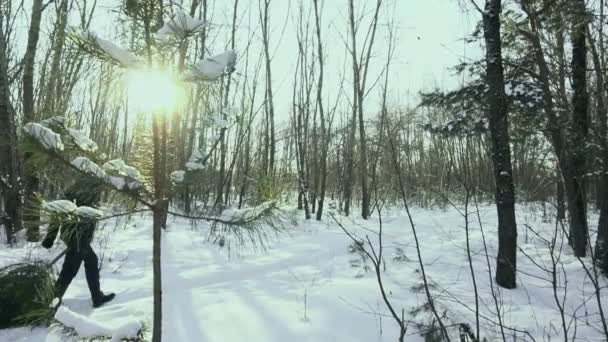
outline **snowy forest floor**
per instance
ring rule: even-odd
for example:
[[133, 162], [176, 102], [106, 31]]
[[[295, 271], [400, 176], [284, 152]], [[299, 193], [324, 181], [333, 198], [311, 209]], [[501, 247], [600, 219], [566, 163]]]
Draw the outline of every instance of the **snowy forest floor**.
[[[304, 221], [297, 212], [298, 225], [285, 227], [286, 232], [268, 237], [265, 251], [244, 246], [240, 251], [209, 242], [207, 223], [195, 227], [187, 220], [170, 218], [162, 243], [163, 301], [163, 335], [165, 341], [228, 342], [341, 341], [397, 341], [398, 327], [390, 317], [380, 295], [372, 263], [364, 259], [338, 225], [327, 214], [324, 222]], [[108, 325], [117, 324], [128, 315], [136, 317], [152, 326], [152, 227], [150, 215], [137, 215], [129, 218], [104, 222], [94, 244], [102, 263], [101, 282], [103, 291], [116, 291], [117, 298], [100, 309], [92, 310], [83, 267], [64, 297], [64, 304], [72, 310]], [[564, 340], [561, 320], [548, 273], [540, 269], [539, 264], [551, 268], [550, 250], [541, 237], [552, 239], [556, 224], [542, 221], [542, 213], [537, 205], [518, 206], [519, 247], [518, 256], [518, 287], [514, 290], [496, 289], [508, 340]], [[455, 341], [458, 331], [452, 324], [467, 323], [475, 330], [475, 299], [467, 257], [464, 219], [457, 210], [412, 209], [421, 247], [422, 256], [435, 300]], [[382, 274], [389, 298], [398, 311], [404, 309], [406, 320], [410, 321], [405, 341], [422, 341], [421, 328], [414, 323], [429, 324], [431, 315], [423, 309], [426, 299], [422, 285], [412, 231], [404, 211], [386, 211], [383, 215], [383, 240], [386, 269]], [[565, 297], [565, 311], [570, 340], [575, 333], [577, 341], [604, 341], [593, 285], [564, 240], [558, 272], [558, 298]], [[491, 341], [502, 339], [497, 325], [490, 323], [498, 321], [492, 295], [483, 241], [476, 213], [470, 215], [470, 240], [474, 271], [479, 291], [482, 336]], [[14, 248], [0, 247], [0, 266], [31, 258], [51, 259], [63, 250], [60, 242], [49, 252], [31, 243]], [[45, 328], [0, 329], [0, 341], [67, 341], [59, 332]], [[479, 208], [492, 268], [494, 268], [497, 243], [495, 206]], [[378, 220], [376, 215], [368, 221], [341, 217], [343, 225], [360, 236], [367, 234], [377, 249]], [[559, 253], [562, 238], [558, 236], [555, 254]], [[608, 295], [603, 295], [603, 307], [608, 310]], [[603, 279], [600, 283], [606, 293], [607, 282]], [[529, 332], [530, 336], [510, 329]], [[590, 222], [595, 227], [595, 215]]]

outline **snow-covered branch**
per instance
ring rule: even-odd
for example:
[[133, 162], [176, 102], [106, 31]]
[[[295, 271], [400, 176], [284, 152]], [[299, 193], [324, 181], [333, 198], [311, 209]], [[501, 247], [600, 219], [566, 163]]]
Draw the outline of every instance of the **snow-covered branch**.
[[74, 42], [79, 49], [95, 57], [119, 66], [125, 68], [132, 68], [141, 65], [141, 62], [138, 57], [129, 51], [122, 48], [112, 42], [99, 37], [96, 33], [75, 27], [68, 27], [67, 37]]
[[229, 50], [217, 55], [204, 59], [190, 67], [185, 77], [185, 80], [190, 82], [205, 81], [214, 81], [226, 74], [233, 72], [236, 64], [236, 59], [237, 57], [235, 51]]
[[195, 34], [202, 32], [204, 28], [208, 25], [208, 22], [194, 18], [182, 11], [178, 11], [174, 17], [167, 21], [157, 33], [157, 38], [162, 41], [167, 41], [173, 38], [183, 40]]

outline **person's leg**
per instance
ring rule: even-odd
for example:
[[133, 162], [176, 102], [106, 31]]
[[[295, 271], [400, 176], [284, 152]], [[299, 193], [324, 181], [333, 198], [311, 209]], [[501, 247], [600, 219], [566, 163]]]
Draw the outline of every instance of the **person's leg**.
[[115, 295], [112, 293], [106, 295], [102, 292], [100, 288], [100, 284], [98, 262], [98, 258], [91, 246], [90, 244], [81, 247], [81, 252], [83, 257], [85, 268], [86, 277], [94, 307], [98, 307], [109, 301], [113, 299]]
[[68, 287], [73, 279], [77, 274], [79, 269], [82, 262], [82, 258], [80, 254], [74, 249], [68, 247], [60, 273], [55, 284], [55, 297], [61, 299], [67, 290]]
[[101, 295], [99, 275], [98, 260], [97, 256], [90, 245], [86, 245], [81, 247], [81, 254], [82, 254], [84, 263], [86, 278], [91, 295], [91, 298], [96, 298]]

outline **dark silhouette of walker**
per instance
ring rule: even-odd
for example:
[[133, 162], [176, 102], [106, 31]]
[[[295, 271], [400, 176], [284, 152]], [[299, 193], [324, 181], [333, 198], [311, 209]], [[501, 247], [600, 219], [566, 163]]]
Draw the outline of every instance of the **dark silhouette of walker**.
[[[52, 247], [57, 236], [61, 230], [60, 237], [67, 246], [65, 257], [61, 271], [55, 285], [54, 295], [61, 300], [71, 282], [78, 272], [80, 265], [84, 262], [85, 273], [93, 304], [96, 308], [111, 300], [115, 297], [115, 293], [104, 294], [100, 288], [100, 281], [98, 259], [91, 245], [97, 221], [91, 219], [81, 218], [76, 222], [65, 223], [55, 222], [50, 224], [46, 235], [41, 245], [48, 249]], [[93, 207], [99, 205], [101, 194], [101, 181], [87, 177], [79, 179], [65, 191], [65, 198], [74, 202], [79, 206], [88, 206]]]

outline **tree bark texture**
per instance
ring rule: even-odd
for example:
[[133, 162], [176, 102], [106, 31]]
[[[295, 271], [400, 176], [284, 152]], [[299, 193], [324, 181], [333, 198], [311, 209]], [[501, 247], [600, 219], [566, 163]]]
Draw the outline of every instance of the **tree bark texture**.
[[517, 232], [515, 213], [515, 200], [512, 174], [511, 155], [508, 128], [508, 117], [505, 87], [500, 30], [500, 22], [501, 0], [487, 0], [483, 16], [484, 34], [486, 46], [486, 80], [488, 88], [489, 123], [492, 140], [492, 157], [496, 187], [495, 194], [498, 216], [498, 227], [499, 247], [497, 259], [496, 274], [497, 284], [505, 288], [511, 289], [516, 287], [516, 266]]

